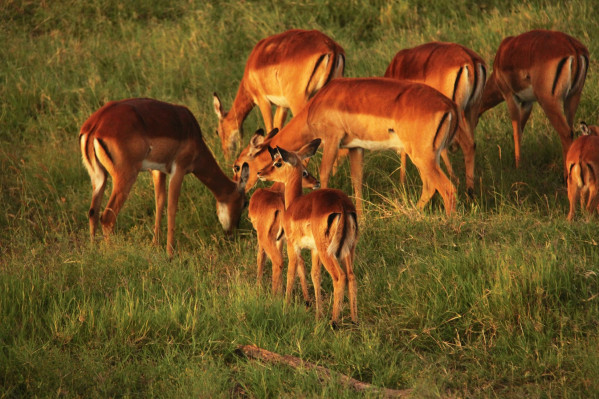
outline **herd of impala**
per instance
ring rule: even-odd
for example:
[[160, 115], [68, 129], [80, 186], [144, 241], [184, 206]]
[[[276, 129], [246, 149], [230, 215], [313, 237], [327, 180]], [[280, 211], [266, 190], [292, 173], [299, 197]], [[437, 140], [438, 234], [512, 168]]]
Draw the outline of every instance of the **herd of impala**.
[[[535, 101], [539, 103], [561, 140], [570, 207], [568, 219], [573, 219], [577, 200], [591, 212], [598, 206], [599, 128], [582, 124], [583, 132], [590, 133], [573, 142], [573, 123], [588, 69], [590, 53], [577, 39], [558, 31], [536, 30], [504, 39], [498, 48], [489, 78], [485, 61], [474, 51], [456, 43], [432, 42], [398, 52], [382, 77], [344, 78], [345, 54], [341, 45], [319, 31], [291, 30], [260, 40], [251, 51], [232, 108], [226, 112], [216, 92], [213, 98], [223, 152], [228, 162], [237, 154], [243, 135], [242, 124], [253, 107], [258, 104], [267, 132], [257, 131], [233, 163], [233, 179], [226, 177], [203, 140], [199, 124], [188, 108], [142, 97], [110, 102], [91, 115], [81, 128], [79, 138], [83, 161], [92, 181], [93, 194], [88, 216], [92, 242], [100, 219], [105, 238], [112, 232], [116, 218], [141, 170], [151, 170], [155, 189], [156, 215], [153, 243], [158, 243], [166, 192], [166, 175], [169, 174], [167, 217], [167, 253], [173, 255], [176, 210], [183, 178], [191, 172], [209, 188], [216, 200], [217, 217], [226, 233], [237, 226], [246, 203], [246, 193], [259, 179], [276, 182], [270, 189], [256, 189], [250, 200], [248, 215], [258, 235], [258, 281], [261, 281], [266, 254], [272, 261], [272, 292], [282, 292], [283, 244], [286, 239], [289, 262], [285, 298], [290, 301], [297, 268], [305, 300], [309, 301], [305, 267], [300, 253], [303, 248], [312, 250], [312, 277], [317, 318], [322, 311], [320, 288], [320, 263], [333, 278], [333, 325], [338, 322], [346, 284], [348, 288], [351, 320], [357, 323], [357, 289], [353, 269], [354, 254], [358, 236], [358, 221], [363, 214], [362, 187], [364, 150], [396, 150], [401, 156], [401, 181], [405, 179], [406, 153], [418, 169], [423, 187], [417, 207], [423, 209], [437, 190], [442, 197], [447, 215], [454, 213], [456, 202], [455, 178], [446, 150], [455, 142], [463, 151], [468, 195], [474, 193], [475, 142], [474, 133], [480, 114], [506, 100], [513, 127], [516, 168], [520, 162], [520, 140]], [[326, 187], [336, 161], [348, 154], [355, 204], [344, 192]], [[321, 147], [320, 182], [306, 171], [307, 160]], [[113, 178], [113, 189], [103, 214], [99, 214], [108, 174]], [[444, 161], [449, 177], [440, 168], [440, 157]], [[294, 117], [285, 124], [289, 109]], [[315, 189], [305, 195], [303, 188]]]

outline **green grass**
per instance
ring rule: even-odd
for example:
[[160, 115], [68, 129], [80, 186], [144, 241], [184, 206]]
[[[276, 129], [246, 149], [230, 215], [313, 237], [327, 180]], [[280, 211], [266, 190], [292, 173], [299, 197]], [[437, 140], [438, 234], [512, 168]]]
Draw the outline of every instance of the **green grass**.
[[[521, 169], [515, 170], [511, 128], [505, 104], [484, 114], [477, 129], [476, 198], [468, 202], [461, 183], [457, 215], [446, 219], [438, 196], [424, 212], [414, 210], [422, 186], [415, 169], [410, 165], [407, 185], [399, 185], [399, 158], [393, 153], [367, 153], [365, 170], [366, 213], [356, 257], [360, 325], [351, 326], [346, 306], [342, 327], [334, 332], [329, 326], [332, 285], [326, 273], [323, 282], [327, 317], [317, 322], [312, 309], [304, 307], [298, 291], [291, 307], [269, 293], [268, 271], [261, 288], [256, 286], [255, 234], [245, 216], [235, 237], [227, 240], [218, 225], [213, 197], [195, 178], [186, 177], [177, 217], [176, 256], [169, 261], [164, 249], [151, 246], [154, 208], [150, 176], [141, 174], [119, 218], [112, 241], [90, 245], [87, 216], [92, 187], [80, 159], [77, 131], [88, 116], [107, 101], [129, 97], [148, 97], [188, 105], [201, 124], [207, 142], [225, 171], [230, 172], [220, 152], [211, 92], [217, 91], [228, 108], [232, 102], [249, 52], [258, 39], [291, 28], [317, 28], [334, 37], [347, 51], [346, 76], [380, 76], [397, 50], [432, 40], [456, 41], [478, 51], [490, 66], [501, 38], [536, 28], [558, 29], [576, 36], [589, 47], [592, 62], [576, 120], [599, 123], [597, 12], [593, 0], [556, 3], [545, 1], [430, 2], [426, 1], [182, 1], [7, 1], [0, 3], [0, 186], [0, 397], [348, 397], [361, 396], [336, 381], [321, 380], [314, 372], [248, 360], [237, 352], [238, 345], [253, 344], [284, 355], [293, 355], [380, 387], [415, 390], [415, 397], [593, 397], [599, 395], [599, 259], [597, 219], [578, 216], [574, 223], [566, 223], [567, 201], [562, 175], [559, 138], [537, 106], [524, 132]], [[346, 163], [330, 183], [351, 193]], [[253, 111], [244, 126], [247, 134], [262, 125], [258, 111]], [[454, 168], [463, 181], [463, 161], [460, 153], [452, 155]]]

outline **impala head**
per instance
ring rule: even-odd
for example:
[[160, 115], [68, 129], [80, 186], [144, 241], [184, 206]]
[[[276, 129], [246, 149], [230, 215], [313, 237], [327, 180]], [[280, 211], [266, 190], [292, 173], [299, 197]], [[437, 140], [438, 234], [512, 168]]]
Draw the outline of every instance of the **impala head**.
[[586, 122], [582, 121], [580, 123], [580, 128], [582, 135], [588, 135], [599, 136], [599, 126], [593, 125], [587, 125]]
[[246, 191], [248, 191], [256, 184], [258, 177], [256, 172], [261, 169], [269, 163], [270, 163], [271, 159], [267, 150], [270, 142], [279, 131], [275, 128], [267, 135], [265, 137], [262, 129], [257, 130], [254, 135], [250, 140], [249, 145], [243, 149], [238, 157], [235, 161], [233, 167], [234, 174], [233, 179], [235, 181], [239, 181], [241, 172], [243, 165], [247, 164], [249, 168], [249, 177], [246, 186]]
[[217, 134], [221, 140], [221, 144], [226, 160], [230, 160], [239, 147], [242, 133], [242, 120], [239, 119], [225, 111], [219, 98], [215, 92], [213, 98], [215, 112], [218, 118]]
[[293, 174], [301, 170], [303, 180], [309, 174], [306, 169], [302, 161], [313, 156], [316, 152], [321, 142], [320, 137], [305, 145], [296, 152], [290, 152], [278, 147], [274, 149], [269, 146], [268, 149], [271, 156], [271, 163], [259, 171], [256, 175], [262, 180], [285, 183], [291, 178]]
[[249, 175], [249, 168], [247, 164], [242, 167], [240, 174], [240, 179], [237, 183], [234, 191], [223, 199], [217, 200], [216, 208], [217, 212], [217, 216], [224, 230], [227, 234], [231, 233], [233, 229], [238, 227], [242, 212], [247, 204], [245, 189]]

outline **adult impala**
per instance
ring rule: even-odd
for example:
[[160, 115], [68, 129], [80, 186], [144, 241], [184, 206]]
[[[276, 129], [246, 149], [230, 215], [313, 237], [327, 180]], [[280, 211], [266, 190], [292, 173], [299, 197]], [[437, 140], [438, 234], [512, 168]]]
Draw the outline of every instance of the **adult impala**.
[[[288, 108], [295, 115], [300, 111], [312, 95], [325, 85], [330, 79], [343, 75], [345, 60], [344, 50], [331, 38], [316, 30], [304, 30], [294, 29], [263, 39], [256, 44], [249, 56], [242, 79], [231, 109], [226, 113], [218, 96], [214, 92], [214, 108], [219, 120], [218, 129], [223, 151], [227, 159], [235, 156], [242, 134], [242, 124], [254, 105], [258, 105], [268, 133], [275, 127], [281, 128], [286, 118]], [[273, 122], [272, 105], [277, 107]]]
[[[406, 79], [430, 85], [455, 102], [460, 113], [460, 123], [455, 138], [463, 153], [466, 169], [466, 187], [470, 195], [474, 192], [474, 173], [475, 153], [474, 130], [478, 121], [478, 115], [486, 79], [486, 64], [480, 56], [472, 50], [459, 44], [442, 42], [431, 42], [419, 46], [399, 51], [392, 60], [386, 71], [384, 76], [397, 79]], [[454, 178], [452, 169], [446, 150], [441, 153], [450, 176]], [[401, 178], [402, 184], [405, 180], [405, 153], [402, 153]]]
[[245, 184], [247, 180], [248, 167], [244, 168], [238, 183], [231, 181], [221, 170], [203, 139], [199, 124], [191, 112], [185, 107], [145, 98], [135, 98], [107, 103], [93, 114], [82, 126], [79, 137], [83, 161], [91, 179], [93, 191], [89, 215], [90, 234], [93, 241], [100, 216], [99, 212], [108, 174], [113, 177], [113, 188], [110, 198], [101, 218], [103, 231], [106, 237], [112, 232], [117, 217], [140, 171], [151, 170], [155, 189], [156, 217], [154, 232], [154, 242], [158, 244], [160, 227], [166, 192], [166, 174], [170, 175], [168, 194], [168, 208], [167, 253], [172, 256], [177, 205], [184, 176], [188, 173], [192, 173], [207, 186], [217, 200], [217, 214], [224, 231], [229, 232], [238, 224], [245, 202]]
[[568, 151], [566, 159], [568, 196], [570, 208], [567, 218], [570, 221], [574, 218], [576, 210], [576, 203], [580, 198], [580, 204], [582, 209], [586, 208], [589, 213], [595, 213], [599, 204], [599, 126], [589, 126], [585, 123], [581, 121], [582, 136], [574, 140]]
[[422, 194], [418, 203], [420, 210], [425, 206], [437, 190], [442, 196], [447, 214], [451, 214], [455, 207], [455, 188], [439, 166], [439, 154], [452, 140], [457, 128], [458, 114], [455, 103], [431, 87], [423, 84], [386, 78], [338, 78], [333, 80], [317, 93], [303, 109], [276, 135], [269, 134], [266, 138], [254, 136], [235, 162], [234, 169], [239, 171], [245, 162], [249, 165], [250, 173], [246, 189], [250, 189], [256, 182], [256, 172], [271, 162], [266, 150], [269, 146], [278, 146], [293, 151], [316, 138], [323, 138], [323, 154], [320, 167], [320, 178], [322, 187], [327, 187], [331, 170], [340, 148], [349, 148], [350, 169], [358, 213], [362, 214], [363, 149], [375, 150], [390, 149], [406, 152], [419, 170], [423, 184]]
[[[322, 301], [320, 291], [320, 261], [331, 276], [333, 282], [334, 298], [333, 303], [332, 322], [335, 327], [338, 322], [346, 284], [348, 285], [351, 320], [357, 323], [357, 285], [353, 269], [353, 259], [358, 237], [358, 227], [356, 210], [351, 200], [342, 191], [334, 189], [319, 189], [302, 196], [302, 175], [304, 168], [303, 160], [312, 156], [320, 145], [321, 139], [315, 139], [295, 152], [289, 152], [279, 147], [275, 149], [269, 148], [272, 163], [256, 173], [261, 179], [285, 184], [285, 212], [282, 219], [287, 241], [287, 247], [289, 259], [286, 296], [287, 302], [291, 299], [291, 290], [295, 277], [295, 270], [303, 248], [312, 250], [312, 263], [311, 274], [315, 291], [316, 317], [320, 316], [322, 309]], [[341, 266], [339, 260], [343, 263], [345, 270]]]
[[512, 120], [516, 168], [520, 163], [520, 148], [522, 133], [535, 101], [539, 103], [549, 120], [560, 136], [562, 147], [564, 166], [567, 152], [573, 140], [573, 122], [585, 81], [589, 62], [589, 53], [586, 47], [576, 39], [562, 32], [543, 30], [535, 30], [516, 36], [507, 37], [501, 42], [494, 60], [493, 71], [485, 87], [480, 114], [505, 100]]

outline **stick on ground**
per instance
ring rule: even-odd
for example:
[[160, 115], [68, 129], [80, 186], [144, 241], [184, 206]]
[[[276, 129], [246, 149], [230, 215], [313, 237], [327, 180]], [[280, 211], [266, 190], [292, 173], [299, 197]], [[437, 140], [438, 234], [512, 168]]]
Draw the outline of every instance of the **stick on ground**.
[[399, 398], [410, 397], [412, 389], [398, 390], [377, 387], [371, 384], [365, 383], [338, 372], [332, 371], [326, 368], [303, 360], [297, 357], [288, 355], [281, 355], [258, 347], [254, 345], [243, 345], [238, 348], [246, 357], [263, 361], [268, 363], [279, 364], [284, 364], [296, 369], [301, 368], [311, 370], [315, 370], [321, 379], [336, 380], [356, 391], [373, 391], [381, 393], [384, 397], [393, 398]]

